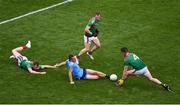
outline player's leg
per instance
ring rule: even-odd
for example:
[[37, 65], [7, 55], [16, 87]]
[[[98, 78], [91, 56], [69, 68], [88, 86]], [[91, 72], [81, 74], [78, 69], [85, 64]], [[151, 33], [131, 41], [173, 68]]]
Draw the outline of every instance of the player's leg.
[[24, 49], [31, 48], [31, 42], [29, 40], [27, 44], [20, 47], [18, 47], [12, 50], [12, 54], [14, 55], [10, 56], [10, 58], [15, 58], [21, 55], [20, 52]]
[[97, 49], [101, 47], [100, 41], [97, 36], [93, 41], [94, 45], [95, 44], [91, 50], [90, 52], [92, 53]]
[[143, 75], [149, 79], [147, 80], [149, 80], [159, 85], [162, 85], [164, 87], [165, 84], [161, 84], [163, 83], [159, 80], [153, 77], [147, 67], [146, 67], [142, 69], [137, 71], [133, 70], [129, 70], [127, 74], [130, 75]]
[[147, 69], [145, 73], [144, 74], [145, 78], [146, 77], [151, 81], [157, 84], [162, 86], [162, 87], [168, 91], [172, 91], [170, 87], [166, 84], [164, 84], [159, 80], [158, 79], [153, 77], [148, 69]]
[[87, 74], [91, 75], [95, 75], [101, 77], [106, 77], [107, 75], [105, 73], [98, 71], [90, 69], [86, 69], [87, 73]]
[[88, 37], [84, 36], [84, 48], [79, 52], [78, 57], [79, 57], [85, 53], [89, 51], [91, 43], [90, 38], [91, 37]]
[[91, 79], [92, 80], [99, 79], [99, 76], [95, 75], [87, 74], [86, 77], [86, 79]]
[[84, 53], [88, 52], [90, 47], [90, 43], [84, 43], [84, 45], [85, 47], [79, 52], [78, 57], [82, 56]]
[[162, 83], [161, 81], [153, 77], [152, 76], [150, 72], [148, 71], [150, 70], [146, 70], [146, 71], [144, 75], [144, 76], [148, 78], [148, 80], [149, 80], [159, 85], [163, 84]]
[[87, 53], [89, 57], [93, 60], [94, 60], [94, 57], [92, 55], [94, 51], [101, 47], [101, 45], [99, 40], [96, 36], [93, 40], [94, 45], [95, 44], [92, 49], [88, 52]]
[[151, 74], [147, 68], [146, 66], [145, 68], [144, 68], [140, 70], [135, 71], [135, 69], [133, 73], [133, 71], [128, 73], [128, 74], [133, 75], [143, 75], [149, 79], [151, 81], [155, 83], [160, 85], [161, 83], [158, 79], [154, 78], [153, 78]]

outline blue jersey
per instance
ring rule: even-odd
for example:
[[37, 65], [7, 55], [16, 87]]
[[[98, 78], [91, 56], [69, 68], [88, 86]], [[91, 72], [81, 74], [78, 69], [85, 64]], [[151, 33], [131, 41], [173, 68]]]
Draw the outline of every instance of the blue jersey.
[[66, 65], [69, 69], [69, 64], [71, 63], [69, 59], [67, 59], [66, 61]]
[[72, 75], [76, 78], [78, 79], [82, 77], [83, 75], [83, 69], [79, 67], [78, 62], [72, 62], [68, 60], [66, 60], [66, 64], [68, 68], [72, 70]]
[[[69, 64], [72, 62], [68, 59], [66, 61], [66, 65], [69, 69]], [[78, 58], [75, 63], [79, 64]]]

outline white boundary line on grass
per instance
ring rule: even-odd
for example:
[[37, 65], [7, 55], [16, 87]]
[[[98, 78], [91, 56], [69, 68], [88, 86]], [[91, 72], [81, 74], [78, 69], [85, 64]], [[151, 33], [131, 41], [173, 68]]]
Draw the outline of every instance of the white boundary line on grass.
[[66, 0], [66, 1], [55, 4], [41, 9], [30, 12], [23, 15], [18, 16], [4, 21], [0, 22], [0, 25], [7, 23], [12, 21], [17, 20], [24, 17], [37, 13], [50, 9], [61, 5], [65, 4], [69, 2], [72, 2], [74, 0]]

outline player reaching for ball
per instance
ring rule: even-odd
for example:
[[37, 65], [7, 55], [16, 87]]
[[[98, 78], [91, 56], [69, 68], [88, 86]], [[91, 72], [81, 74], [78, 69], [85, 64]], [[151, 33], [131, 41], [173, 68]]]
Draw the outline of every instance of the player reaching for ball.
[[[121, 48], [121, 53], [123, 54], [124, 58], [124, 68], [122, 78], [123, 79], [116, 82], [121, 82], [120, 86], [121, 84], [122, 86], [123, 81], [121, 80], [125, 80], [129, 77], [127, 76], [138, 75], [142, 75], [146, 77], [147, 77], [147, 79], [157, 84], [162, 86], [162, 87], [168, 91], [172, 91], [168, 85], [166, 84], [164, 84], [159, 80], [153, 77], [152, 76], [146, 65], [138, 56], [133, 53], [129, 53], [128, 49], [126, 47], [122, 47], [124, 48]], [[131, 66], [133, 67], [133, 70], [128, 70], [128, 67]]]
[[68, 60], [67, 58], [66, 62], [63, 63], [63, 62], [58, 65], [57, 63], [56, 66], [56, 67], [64, 65], [64, 63], [66, 63], [68, 70], [68, 74], [70, 82], [70, 84], [74, 84], [73, 77], [78, 80], [83, 79], [89, 79], [93, 80], [106, 77], [109, 78], [109, 76], [102, 72], [90, 69], [84, 69], [79, 67], [79, 63], [78, 58], [74, 55], [69, 55]]
[[31, 48], [31, 43], [29, 40], [27, 44], [20, 47], [18, 47], [12, 50], [12, 54], [14, 54], [10, 56], [10, 59], [13, 58], [17, 61], [18, 66], [24, 69], [27, 69], [29, 73], [34, 74], [46, 74], [46, 72], [39, 72], [37, 71], [41, 69], [52, 68], [56, 68], [55, 66], [47, 65], [40, 65], [39, 62], [35, 61], [29, 61], [27, 58], [27, 57], [21, 55], [20, 52], [21, 52], [25, 49], [27, 49]]
[[[78, 57], [78, 58], [85, 53], [87, 53], [87, 54], [90, 58], [90, 59], [94, 60], [93, 53], [96, 49], [100, 48], [100, 42], [98, 38], [99, 31], [98, 30], [97, 25], [99, 21], [101, 16], [100, 13], [101, 12], [97, 12], [95, 16], [96, 17], [93, 17], [91, 18], [86, 26], [85, 30], [84, 41], [84, 48], [79, 52]], [[90, 49], [91, 43], [93, 42], [95, 44], [91, 50]]]

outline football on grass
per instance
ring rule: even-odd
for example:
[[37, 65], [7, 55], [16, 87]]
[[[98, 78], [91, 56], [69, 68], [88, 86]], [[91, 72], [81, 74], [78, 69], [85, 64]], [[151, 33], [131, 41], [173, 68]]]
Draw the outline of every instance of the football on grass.
[[115, 74], [111, 74], [110, 77], [111, 82], [112, 81], [116, 81], [117, 79], [117, 75]]

